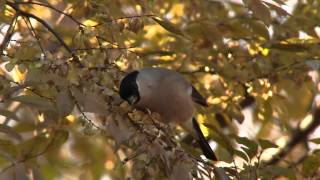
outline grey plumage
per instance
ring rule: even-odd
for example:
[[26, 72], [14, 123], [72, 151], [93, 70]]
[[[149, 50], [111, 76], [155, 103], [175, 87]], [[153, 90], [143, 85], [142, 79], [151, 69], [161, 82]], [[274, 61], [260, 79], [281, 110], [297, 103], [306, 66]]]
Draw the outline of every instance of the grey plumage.
[[[161, 114], [161, 119], [164, 123], [175, 122], [191, 133], [198, 141], [206, 157], [213, 160], [217, 160], [209, 145], [205, 139], [194, 117], [195, 109], [194, 102], [204, 106], [207, 106], [206, 100], [201, 95], [181, 74], [171, 70], [160, 68], [145, 68], [129, 74], [122, 80], [120, 87], [120, 96], [138, 108], [147, 108], [154, 112]], [[136, 84], [132, 83], [134, 80]]]

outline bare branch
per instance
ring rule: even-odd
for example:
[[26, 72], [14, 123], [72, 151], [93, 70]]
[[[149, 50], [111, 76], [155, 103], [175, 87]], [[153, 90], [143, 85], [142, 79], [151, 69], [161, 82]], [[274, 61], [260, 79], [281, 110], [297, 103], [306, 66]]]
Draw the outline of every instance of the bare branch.
[[[108, 21], [105, 21], [105, 23], [110, 23], [113, 22], [124, 19], [140, 18], [145, 17], [157, 17], [156, 15], [150, 14], [146, 14], [144, 15], [140, 15], [126, 16], [112, 19]], [[103, 25], [104, 23], [102, 23], [98, 24], [90, 27], [97, 27]]]
[[291, 139], [287, 144], [279, 153], [274, 156], [273, 157], [270, 161], [266, 162], [266, 164], [270, 165], [278, 163], [281, 160], [292, 151], [294, 147], [303, 141], [305, 141], [308, 137], [320, 124], [320, 109], [318, 108], [314, 111], [313, 116], [313, 121], [303, 130], [302, 130], [299, 128], [298, 127]]
[[44, 27], [54, 35], [59, 42], [72, 56], [74, 61], [78, 63], [82, 68], [83, 66], [81, 62], [80, 62], [78, 57], [76, 56], [74, 52], [65, 42], [62, 38], [47, 22], [35, 15], [22, 10], [17, 6], [17, 4], [8, 1], [5, 3], [11, 7], [20, 15], [25, 17], [34, 19], [44, 26]]
[[28, 31], [29, 29], [31, 35], [34, 36], [41, 50], [44, 55], [45, 56], [46, 56], [45, 51], [40, 41], [40, 38], [37, 34], [33, 26], [32, 27], [32, 23], [31, 23], [29, 18], [25, 19], [27, 18], [23, 18], [28, 28]]
[[15, 17], [13, 17], [8, 30], [7, 31], [7, 32], [0, 46], [0, 55], [2, 55], [4, 50], [5, 50], [8, 44], [9, 43], [14, 32], [15, 26], [19, 15], [18, 13], [13, 16]]
[[15, 4], [22, 5], [31, 5], [29, 4], [36, 5], [46, 7], [51, 9], [59, 13], [64, 15], [65, 16], [69, 18], [77, 24], [82, 26], [86, 26], [84, 24], [77, 20], [71, 15], [66, 13], [61, 10], [58, 9], [54, 7], [49, 4], [45, 4], [37, 2], [27, 1], [29, 2], [15, 2]]
[[[44, 149], [44, 150], [38, 153], [31, 156], [26, 156], [23, 158], [17, 161], [12, 163], [4, 168], [0, 171], [0, 175], [4, 173], [11, 168], [18, 164], [27, 162], [28, 161], [32, 159], [36, 158], [45, 154], [49, 149], [49, 148], [53, 146], [54, 138], [52, 138], [49, 143]], [[53, 133], [53, 137], [54, 135], [56, 133]]]

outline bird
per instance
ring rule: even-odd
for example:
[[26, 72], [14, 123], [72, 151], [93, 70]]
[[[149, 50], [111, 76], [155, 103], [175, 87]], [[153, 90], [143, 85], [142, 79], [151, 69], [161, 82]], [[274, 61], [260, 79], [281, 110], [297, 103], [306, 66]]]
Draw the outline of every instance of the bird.
[[163, 123], [169, 123], [173, 122], [179, 125], [193, 136], [199, 144], [202, 151], [206, 158], [217, 162], [217, 158], [203, 134], [197, 121], [194, 116], [196, 110], [195, 103], [207, 107], [208, 105], [205, 98], [196, 90], [196, 88], [179, 73], [173, 70], [162, 68], [147, 67], [139, 70], [136, 70], [129, 73], [121, 80], [119, 90], [120, 97], [134, 107], [138, 109], [146, 109], [159, 114]]

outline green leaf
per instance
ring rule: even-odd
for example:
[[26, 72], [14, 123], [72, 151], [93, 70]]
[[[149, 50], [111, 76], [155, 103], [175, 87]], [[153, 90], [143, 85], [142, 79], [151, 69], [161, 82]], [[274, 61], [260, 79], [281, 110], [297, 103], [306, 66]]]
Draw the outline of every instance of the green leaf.
[[270, 45], [270, 48], [275, 49], [286, 51], [295, 52], [300, 52], [309, 50], [310, 46], [309, 45], [311, 44], [306, 43], [290, 42], [285, 41], [281, 42], [275, 42]]
[[268, 140], [264, 139], [259, 139], [258, 141], [262, 149], [277, 148], [279, 147], [277, 145], [273, 143]]
[[16, 114], [10, 111], [4, 109], [0, 109], [0, 115], [1, 115], [13, 120], [20, 121], [20, 120], [16, 115]]
[[320, 138], [313, 138], [315, 139], [310, 139], [310, 141], [316, 144], [320, 144]]
[[5, 69], [9, 72], [11, 72], [15, 66], [15, 64], [11, 62], [9, 62], [5, 64]]
[[18, 154], [18, 150], [16, 146], [12, 141], [0, 139], [0, 151], [4, 152], [4, 153], [8, 154], [13, 158]]
[[23, 155], [27, 157], [34, 157], [39, 155], [45, 152], [49, 147], [50, 139], [52, 138], [46, 136], [45, 134], [40, 134], [36, 136], [23, 142], [18, 145], [19, 149], [21, 149]]
[[6, 125], [0, 124], [0, 132], [4, 133], [4, 134], [8, 135], [8, 136], [18, 140], [19, 141], [23, 140], [22, 139], [21, 135], [13, 130], [12, 128]]
[[273, 166], [269, 166], [265, 167], [264, 171], [268, 172], [268, 178], [272, 177], [273, 176], [271, 175], [276, 176], [286, 175], [289, 171], [290, 173], [289, 168], [282, 167], [271, 165]]
[[247, 162], [249, 161], [249, 157], [243, 152], [239, 150], [234, 149], [234, 154], [242, 158], [243, 159]]
[[257, 154], [258, 150], [258, 144], [255, 142], [245, 137], [243, 137], [235, 136], [235, 140], [240, 144], [244, 145], [246, 147], [242, 147], [242, 149], [246, 152], [250, 159], [251, 158], [252, 158]]
[[64, 130], [59, 130], [55, 131], [53, 135], [54, 135], [52, 141], [54, 142], [52, 142], [55, 147], [58, 147], [64, 144], [68, 139], [69, 135], [68, 131]]
[[17, 101], [22, 103], [28, 105], [35, 107], [42, 110], [53, 110], [54, 108], [51, 102], [50, 102], [46, 99], [41, 97], [29, 95], [20, 95], [22, 96], [17, 96], [10, 99], [13, 101]]
[[270, 39], [269, 34], [269, 30], [268, 32], [267, 26], [260, 21], [252, 20], [254, 21], [248, 21], [248, 23], [254, 32], [255, 32], [259, 35], [266, 39], [267, 40], [269, 40]]
[[152, 19], [155, 21], [161, 26], [168, 31], [172, 33], [177, 34], [183, 36], [184, 36], [183, 32], [173, 24], [170, 21], [163, 19], [153, 17]]

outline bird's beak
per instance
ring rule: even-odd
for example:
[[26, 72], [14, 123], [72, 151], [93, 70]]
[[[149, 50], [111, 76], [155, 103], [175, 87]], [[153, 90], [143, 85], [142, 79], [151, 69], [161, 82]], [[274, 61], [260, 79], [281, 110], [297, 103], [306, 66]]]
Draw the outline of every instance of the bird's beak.
[[128, 103], [131, 105], [136, 104], [138, 100], [138, 97], [134, 96], [132, 96], [128, 98]]

